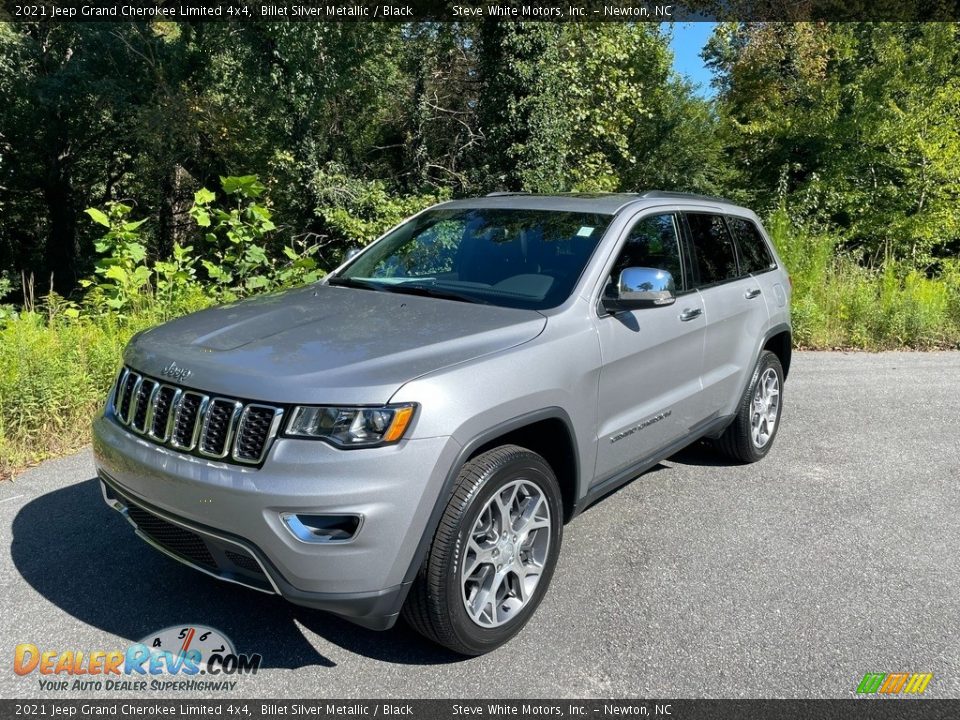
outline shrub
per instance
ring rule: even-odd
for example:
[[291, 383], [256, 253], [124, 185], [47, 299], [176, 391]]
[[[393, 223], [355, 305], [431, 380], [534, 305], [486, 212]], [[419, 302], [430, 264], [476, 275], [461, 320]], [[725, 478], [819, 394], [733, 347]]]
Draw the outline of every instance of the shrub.
[[274, 235], [277, 228], [273, 222], [271, 210], [257, 201], [265, 189], [255, 176], [221, 177], [221, 185], [226, 198], [226, 208], [216, 206], [217, 195], [204, 187], [195, 193], [194, 206], [189, 212], [204, 233], [206, 256], [201, 262], [208, 276], [224, 299], [234, 299], [255, 292], [314, 281], [323, 276], [313, 256], [317, 250], [316, 246], [305, 246], [297, 249], [290, 245], [281, 246], [279, 255], [271, 254], [271, 248], [277, 245]]
[[924, 349], [960, 346], [960, 265], [955, 261], [945, 262], [939, 276], [929, 277], [916, 269], [888, 258], [878, 270], [864, 267], [849, 254], [836, 252], [837, 243], [833, 238], [791, 226], [788, 214], [781, 208], [772, 215], [767, 227], [790, 274], [793, 286], [793, 308], [794, 337], [797, 345], [813, 349], [852, 348], [875, 350], [910, 347]]

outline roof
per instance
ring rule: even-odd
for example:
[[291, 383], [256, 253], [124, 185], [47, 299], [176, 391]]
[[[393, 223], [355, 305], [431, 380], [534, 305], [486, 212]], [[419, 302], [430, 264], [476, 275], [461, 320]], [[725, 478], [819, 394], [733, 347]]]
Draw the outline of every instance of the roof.
[[641, 193], [576, 193], [536, 194], [521, 192], [500, 192], [492, 193], [484, 197], [453, 200], [441, 205], [446, 208], [470, 208], [485, 207], [503, 209], [528, 209], [594, 213], [608, 215], [614, 215], [626, 206], [644, 201], [668, 200], [683, 204], [687, 202], [703, 204], [736, 206], [733, 202], [720, 198], [702, 195], [654, 190]]

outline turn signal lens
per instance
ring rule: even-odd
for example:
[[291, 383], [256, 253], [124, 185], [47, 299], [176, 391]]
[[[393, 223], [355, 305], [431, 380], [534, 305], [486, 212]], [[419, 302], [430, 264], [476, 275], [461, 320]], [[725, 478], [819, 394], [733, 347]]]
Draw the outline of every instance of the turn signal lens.
[[397, 409], [390, 426], [383, 438], [384, 442], [394, 442], [402, 438], [412, 418], [414, 410], [414, 406], [406, 406]]

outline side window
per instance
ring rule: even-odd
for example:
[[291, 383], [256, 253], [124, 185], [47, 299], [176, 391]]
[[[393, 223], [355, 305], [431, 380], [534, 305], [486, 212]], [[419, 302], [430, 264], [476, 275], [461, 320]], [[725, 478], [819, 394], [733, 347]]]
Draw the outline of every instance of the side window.
[[614, 265], [609, 282], [616, 283], [622, 270], [628, 267], [645, 267], [665, 270], [671, 273], [678, 291], [683, 289], [683, 280], [677, 219], [673, 213], [644, 217], [633, 225]]
[[753, 222], [745, 218], [733, 217], [728, 217], [728, 223], [737, 244], [740, 254], [741, 274], [758, 273], [775, 268], [775, 263], [759, 230]]
[[733, 243], [722, 216], [703, 213], [688, 213], [686, 217], [689, 225], [693, 247], [694, 265], [698, 268], [700, 286], [710, 285], [738, 277], [737, 259]]

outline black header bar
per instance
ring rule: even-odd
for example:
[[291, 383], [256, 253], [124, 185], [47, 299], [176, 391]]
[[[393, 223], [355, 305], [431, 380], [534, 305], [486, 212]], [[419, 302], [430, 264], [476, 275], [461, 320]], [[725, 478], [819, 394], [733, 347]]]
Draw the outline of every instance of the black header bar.
[[0, 0], [0, 20], [16, 22], [52, 21], [59, 22], [143, 22], [153, 20], [192, 22], [455, 22], [487, 20], [505, 21], [614, 22], [778, 21], [783, 22], [814, 21], [960, 21], [960, 0], [687, 0], [683, 2], [643, 0], [554, 0], [521, 2], [514, 0], [440, 2], [436, 0], [53, 0]]
[[523, 700], [396, 700], [306, 699], [301, 700], [231, 699], [201, 700], [185, 698], [176, 700], [75, 700], [0, 700], [0, 718], [28, 717], [52, 719], [65, 718], [122, 717], [175, 719], [182, 718], [271, 720], [275, 718], [301, 717], [317, 720], [371, 719], [396, 720], [442, 720], [462, 718], [485, 720], [560, 718], [567, 720], [633, 720], [651, 718], [662, 720], [720, 720], [748, 718], [754, 720], [925, 720], [954, 719], [960, 716], [960, 700], [888, 699], [868, 698], [839, 700], [729, 700], [625, 699], [603, 700], [553, 699]]

